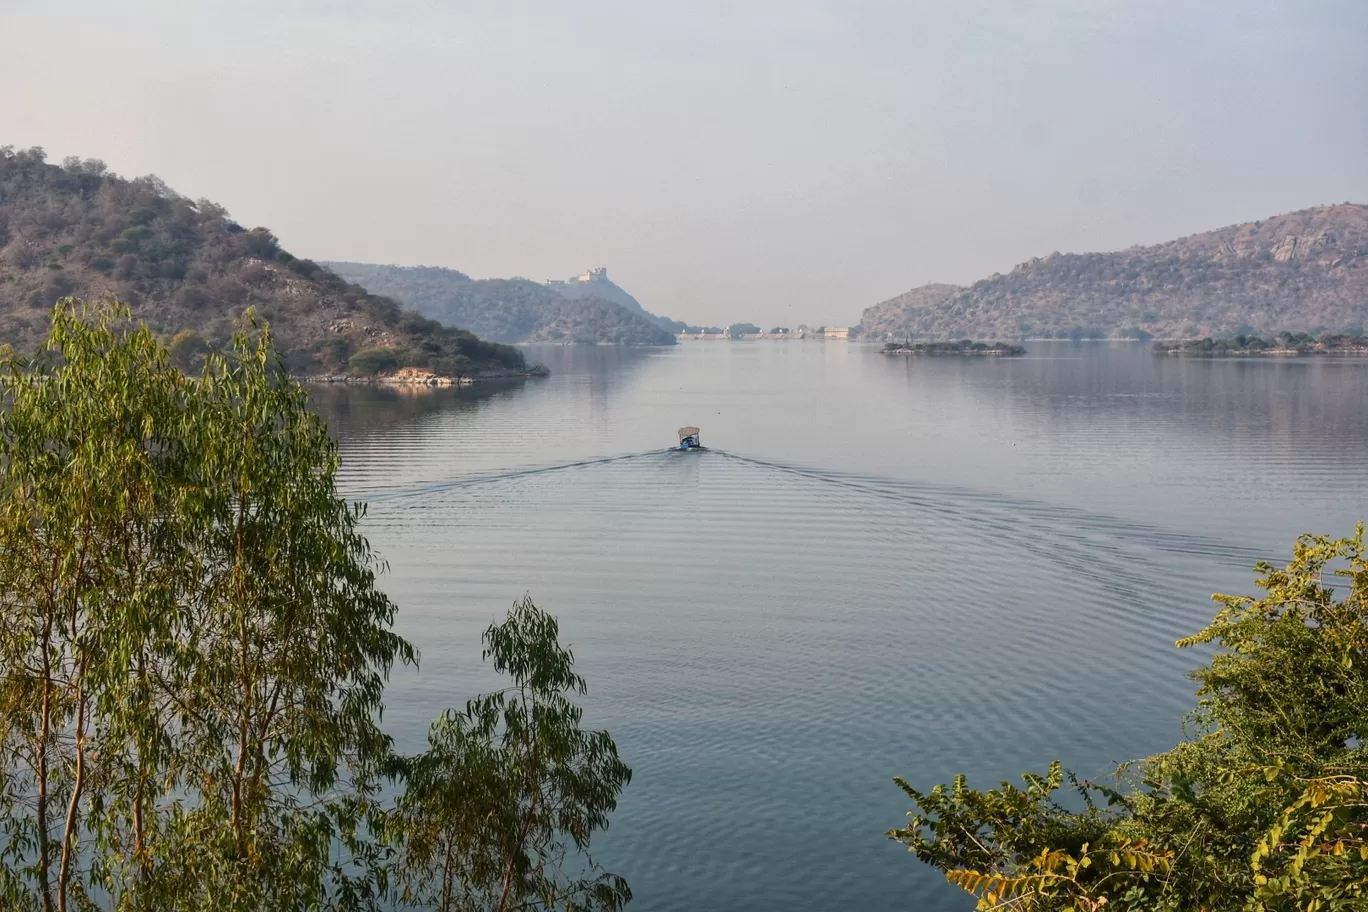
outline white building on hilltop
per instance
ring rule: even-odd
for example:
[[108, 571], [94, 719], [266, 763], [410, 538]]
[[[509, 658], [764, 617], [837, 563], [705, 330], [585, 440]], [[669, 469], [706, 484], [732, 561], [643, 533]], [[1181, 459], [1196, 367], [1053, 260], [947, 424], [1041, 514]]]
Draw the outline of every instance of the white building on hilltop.
[[586, 284], [597, 281], [607, 281], [607, 267], [597, 267], [588, 269], [580, 274], [564, 280], [550, 279], [544, 283], [548, 286], [561, 286], [571, 284]]

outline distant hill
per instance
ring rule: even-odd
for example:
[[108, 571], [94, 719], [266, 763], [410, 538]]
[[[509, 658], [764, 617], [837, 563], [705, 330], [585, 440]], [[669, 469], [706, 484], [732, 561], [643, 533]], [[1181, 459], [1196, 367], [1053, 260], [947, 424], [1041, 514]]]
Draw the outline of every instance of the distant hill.
[[1286, 332], [1361, 330], [1368, 321], [1368, 206], [1345, 204], [1309, 209], [1195, 235], [1162, 244], [1109, 253], [1049, 254], [968, 286], [926, 285], [866, 309], [860, 322], [863, 336], [876, 339], [912, 337], [916, 339], [1118, 337], [1189, 338]]
[[214, 203], [180, 197], [154, 176], [128, 180], [109, 173], [100, 161], [69, 158], [60, 166], [47, 164], [41, 148], [19, 151], [0, 147], [0, 341], [29, 351], [47, 334], [51, 305], [62, 296], [118, 297], [155, 331], [169, 336], [183, 332], [180, 349], [192, 366], [196, 350], [227, 343], [238, 317], [250, 306], [268, 322], [289, 369], [297, 374], [384, 373], [405, 366], [426, 368], [444, 376], [489, 376], [524, 371], [523, 354], [510, 346], [487, 343], [468, 332], [450, 329], [346, 281], [314, 263], [287, 253], [267, 228], [244, 229]]
[[672, 334], [685, 331], [686, 324], [663, 316], [658, 316], [648, 311], [632, 296], [608, 278], [606, 268], [599, 267], [565, 280], [552, 280], [546, 283], [547, 287], [565, 297], [576, 299], [596, 297], [618, 304], [630, 312], [648, 319]]
[[565, 296], [541, 284], [523, 279], [473, 279], [458, 271], [436, 267], [403, 267], [344, 262], [326, 264], [341, 276], [379, 294], [393, 297], [429, 317], [451, 326], [459, 326], [499, 342], [568, 342], [643, 345], [674, 345], [674, 335], [650, 320], [637, 303], [635, 311], [599, 296]]

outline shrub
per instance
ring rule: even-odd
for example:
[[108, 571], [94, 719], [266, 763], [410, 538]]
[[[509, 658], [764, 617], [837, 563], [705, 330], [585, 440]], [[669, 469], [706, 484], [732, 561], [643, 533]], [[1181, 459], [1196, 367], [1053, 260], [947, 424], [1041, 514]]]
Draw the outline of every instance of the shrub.
[[357, 351], [349, 360], [349, 366], [352, 373], [359, 376], [372, 376], [396, 370], [400, 366], [398, 353], [394, 348], [374, 347]]

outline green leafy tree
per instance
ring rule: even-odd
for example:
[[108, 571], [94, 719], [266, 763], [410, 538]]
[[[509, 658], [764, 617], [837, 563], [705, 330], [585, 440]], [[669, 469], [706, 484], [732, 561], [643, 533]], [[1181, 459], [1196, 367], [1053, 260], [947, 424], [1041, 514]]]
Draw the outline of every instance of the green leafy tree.
[[[601, 873], [574, 881], [562, 875], [567, 860], [584, 853], [630, 775], [607, 734], [579, 730], [580, 712], [564, 694], [585, 689], [551, 619], [527, 601], [487, 634], [490, 656], [518, 683], [513, 693], [485, 697], [434, 724], [431, 751], [409, 761], [397, 757], [378, 723], [385, 680], [394, 663], [414, 661], [414, 649], [393, 631], [394, 605], [375, 585], [380, 563], [359, 529], [364, 510], [337, 496], [338, 449], [275, 354], [268, 329], [246, 324], [226, 352], [204, 351], [202, 371], [188, 378], [145, 325], [134, 325], [123, 308], [94, 309], [70, 299], [57, 305], [46, 345], [30, 358], [0, 357], [0, 671], [0, 909], [19, 912], [362, 909], [393, 906], [396, 867], [408, 899], [431, 904], [440, 895], [463, 897], [461, 909], [559, 909], [617, 909], [631, 896], [623, 880]], [[460, 839], [463, 868], [431, 868], [431, 844]], [[392, 811], [380, 799], [397, 777], [404, 789]]]
[[400, 365], [399, 352], [392, 348], [379, 348], [373, 347], [360, 350], [351, 356], [349, 360], [349, 367], [353, 374], [364, 376], [371, 376], [396, 370]]
[[336, 446], [306, 407], [304, 391], [278, 368], [267, 331], [238, 334], [229, 355], [209, 354], [202, 375], [186, 380], [146, 327], [130, 327], [125, 312], [87, 314], [71, 301], [57, 309], [46, 348], [26, 366], [7, 365], [0, 391], [0, 621], [10, 635], [0, 640], [0, 868], [5, 908], [84, 909], [96, 892], [117, 909], [304, 909], [376, 895], [380, 886], [347, 853], [374, 851], [362, 836], [390, 741], [376, 726], [384, 679], [393, 662], [411, 660], [413, 649], [391, 630], [394, 606], [374, 585], [378, 563], [357, 527], [361, 513], [335, 495]]
[[167, 344], [168, 352], [173, 364], [182, 371], [188, 373], [202, 366], [204, 356], [211, 350], [206, 341], [194, 330], [186, 329], [175, 334]]
[[1194, 673], [1200, 702], [1192, 718], [1196, 736], [1164, 753], [1118, 769], [1119, 786], [1073, 782], [1083, 798], [1083, 811], [1068, 811], [1052, 797], [1064, 780], [1057, 763], [1045, 777], [1027, 774], [1025, 789], [970, 790], [962, 778], [924, 793], [896, 780], [917, 806], [908, 825], [888, 834], [979, 899], [979, 909], [1062, 910], [1206, 910], [1210, 912], [1306, 912], [1368, 909], [1368, 580], [1362, 525], [1351, 539], [1303, 536], [1287, 566], [1256, 565], [1262, 597], [1215, 595], [1221, 607], [1209, 627], [1177, 644], [1181, 647], [1209, 644], [1220, 647], [1209, 663]]
[[[585, 680], [573, 671], [573, 654], [559, 644], [557, 622], [526, 598], [515, 605], [505, 621], [485, 631], [485, 657], [493, 659], [495, 669], [512, 677], [510, 689], [471, 700], [463, 712], [448, 712], [431, 727], [428, 751], [401, 764], [406, 787], [391, 824], [406, 842], [399, 874], [406, 900], [444, 912], [532, 910], [536, 909], [619, 910], [632, 896], [623, 878], [600, 870], [588, 853], [592, 833], [606, 827], [618, 795], [632, 776], [607, 732], [581, 729], [582, 711], [566, 695], [586, 692]], [[579, 865], [581, 877], [567, 874], [568, 865]]]

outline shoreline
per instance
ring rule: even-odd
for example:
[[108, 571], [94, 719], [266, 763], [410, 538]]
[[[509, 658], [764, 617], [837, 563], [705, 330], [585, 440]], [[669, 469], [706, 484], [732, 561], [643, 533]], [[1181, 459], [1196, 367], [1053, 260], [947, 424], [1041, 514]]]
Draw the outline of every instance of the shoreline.
[[495, 372], [471, 376], [445, 377], [414, 369], [403, 369], [411, 373], [400, 372], [394, 375], [360, 377], [348, 375], [319, 375], [302, 377], [301, 382], [311, 385], [351, 385], [384, 386], [415, 388], [464, 388], [487, 382], [549, 376], [550, 371], [542, 365], [523, 371]]
[[1226, 350], [1198, 351], [1179, 349], [1155, 349], [1154, 354], [1160, 357], [1177, 357], [1210, 359], [1229, 358], [1287, 358], [1310, 357], [1368, 357], [1368, 347], [1353, 349], [1327, 350], [1312, 350], [1304, 351], [1293, 349], [1242, 350]]

